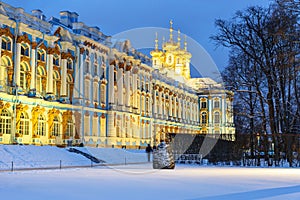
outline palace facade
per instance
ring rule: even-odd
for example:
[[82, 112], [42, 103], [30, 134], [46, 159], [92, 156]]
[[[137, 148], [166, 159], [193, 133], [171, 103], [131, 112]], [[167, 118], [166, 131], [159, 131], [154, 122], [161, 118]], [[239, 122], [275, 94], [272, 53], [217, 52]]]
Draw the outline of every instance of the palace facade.
[[62, 11], [59, 19], [52, 17], [47, 21], [41, 10], [33, 10], [31, 14], [27, 13], [21, 8], [16, 8], [1, 2], [0, 7], [0, 138], [0, 144], [13, 144], [58, 145], [63, 146], [71, 143], [75, 145], [82, 143], [86, 145], [104, 147], [121, 147], [134, 148], [146, 146], [148, 143], [155, 144], [167, 133], [204, 134], [221, 135], [222, 139], [235, 140], [235, 130], [233, 121], [232, 106], [233, 93], [225, 90], [214, 81], [208, 78], [190, 78], [190, 65], [191, 55], [187, 50], [187, 42], [181, 48], [180, 32], [176, 42], [173, 39], [173, 29], [171, 23], [169, 40], [159, 48], [157, 38], [150, 58], [134, 50], [128, 41], [112, 43], [111, 37], [102, 33], [98, 27], [89, 27], [84, 23], [78, 21], [78, 14], [74, 12]]

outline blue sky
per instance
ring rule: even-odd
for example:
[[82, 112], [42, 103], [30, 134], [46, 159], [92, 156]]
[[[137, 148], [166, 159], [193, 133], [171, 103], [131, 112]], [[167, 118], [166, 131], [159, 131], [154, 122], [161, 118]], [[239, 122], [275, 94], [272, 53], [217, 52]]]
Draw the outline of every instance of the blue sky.
[[139, 0], [75, 0], [53, 0], [49, 1], [39, 0], [5, 0], [3, 1], [16, 7], [23, 7], [27, 13], [34, 9], [39, 9], [43, 11], [47, 18], [53, 16], [59, 18], [59, 12], [63, 10], [76, 11], [79, 15], [79, 20], [90, 26], [99, 26], [102, 32], [108, 35], [113, 35], [130, 29], [144, 27], [159, 27], [168, 28], [170, 18], [174, 23], [173, 25], [174, 29], [179, 29], [185, 34], [197, 41], [210, 55], [220, 70], [226, 66], [228, 57], [228, 50], [222, 47], [217, 48], [209, 38], [211, 35], [215, 34], [217, 30], [214, 24], [216, 18], [228, 19], [233, 16], [237, 10], [241, 10], [249, 6], [254, 5], [267, 6], [272, 0], [182, 0], [178, 1], [174, 0], [149, 0], [145, 1]]

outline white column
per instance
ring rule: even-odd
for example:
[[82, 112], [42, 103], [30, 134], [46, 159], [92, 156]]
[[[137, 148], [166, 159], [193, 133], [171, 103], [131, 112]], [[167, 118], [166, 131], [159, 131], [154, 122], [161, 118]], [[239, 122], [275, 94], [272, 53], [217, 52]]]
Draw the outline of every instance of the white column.
[[[181, 112], [182, 108], [181, 110], [182, 106], [182, 102], [181, 104], [182, 100], [181, 98], [178, 98], [178, 116], [177, 117], [181, 119], [182, 119], [182, 114]], [[179, 96], [178, 95], [178, 97], [179, 97]]]
[[30, 88], [31, 90], [35, 89], [36, 75], [36, 51], [33, 47], [31, 50], [31, 56], [30, 60], [31, 58], [30, 64], [31, 62], [31, 81]]
[[128, 107], [130, 106], [130, 81], [129, 83], [130, 79], [130, 71], [128, 70], [129, 71], [125, 71], [125, 91], [126, 89], [125, 94], [125, 106]]
[[66, 59], [62, 59], [61, 62], [62, 64], [61, 69], [62, 67], [61, 74], [61, 96], [67, 96], [66, 91], [66, 87], [67, 71], [67, 61]]
[[83, 54], [80, 54], [80, 62], [79, 75], [78, 75], [79, 77], [78, 82], [80, 83], [74, 83], [79, 85], [78, 90], [79, 88], [79, 97], [83, 99], [85, 95], [84, 90], [84, 85], [85, 81], [84, 74], [84, 58]]
[[116, 137], [116, 127], [114, 125], [114, 114], [113, 112], [109, 112], [108, 115], [108, 121], [107, 125], [108, 131], [108, 137]]
[[197, 97], [196, 109], [197, 113], [196, 111], [196, 121], [199, 123], [200, 122], [199, 117], [200, 114], [199, 109], [199, 100]]
[[119, 68], [117, 72], [117, 77], [118, 93], [118, 105], [123, 105], [123, 69], [121, 68]]
[[114, 104], [114, 65], [110, 65], [109, 68], [109, 77], [108, 84], [109, 88], [108, 95], [108, 102], [112, 104]]
[[156, 90], [153, 90], [153, 97], [152, 95], [153, 101], [153, 114], [156, 115], [157, 113], [157, 105], [156, 94]]
[[133, 107], [137, 108], [137, 75], [135, 72], [133, 75], [133, 80], [132, 84], [133, 90]]
[[163, 107], [162, 96], [162, 92], [159, 92], [159, 115], [161, 115], [162, 117], [163, 112], [162, 111]]
[[18, 85], [19, 87], [20, 83], [20, 60], [21, 56], [20, 58], [21, 54], [21, 44], [19, 43], [17, 43], [16, 46], [15, 64], [14, 67], [16, 67], [16, 69], [14, 69], [15, 74], [14, 75], [15, 80], [14, 80], [17, 86]]
[[48, 59], [47, 58], [48, 66], [48, 70], [47, 77], [48, 75], [47, 79], [48, 81], [47, 88], [47, 93], [53, 93], [53, 55], [51, 54], [49, 54], [47, 55]]
[[222, 101], [221, 105], [222, 113], [222, 121], [221, 122], [222, 126], [224, 126], [226, 122], [226, 100], [225, 96], [222, 96], [222, 100], [220, 101]]
[[176, 118], [177, 118], [177, 104], [176, 106], [177, 102], [177, 96], [175, 97], [174, 95], [174, 110], [173, 117]]
[[76, 49], [76, 59], [75, 68], [74, 73], [75, 71], [74, 87], [73, 92], [74, 98], [79, 98], [80, 96], [80, 84], [81, 66], [79, 66], [81, 63], [81, 56], [80, 51], [78, 46]]

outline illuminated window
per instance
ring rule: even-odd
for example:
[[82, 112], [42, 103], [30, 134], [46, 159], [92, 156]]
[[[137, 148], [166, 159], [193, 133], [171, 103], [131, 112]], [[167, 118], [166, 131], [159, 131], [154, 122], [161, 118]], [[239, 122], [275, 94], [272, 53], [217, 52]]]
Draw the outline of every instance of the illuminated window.
[[201, 108], [207, 108], [207, 102], [201, 102]]
[[20, 87], [25, 90], [26, 90], [28, 86], [27, 84], [27, 80], [26, 75], [27, 71], [29, 71], [29, 67], [28, 67], [27, 63], [21, 63], [20, 68]]
[[58, 71], [53, 71], [53, 93], [57, 99], [58, 97], [59, 99], [59, 88], [58, 88], [60, 85], [60, 76]]
[[43, 91], [42, 85], [43, 77], [44, 75], [45, 77], [45, 71], [43, 67], [41, 66], [40, 65], [37, 69], [36, 84], [36, 90], [38, 93], [42, 93]]
[[70, 99], [72, 98], [71, 94], [72, 96], [72, 90], [71, 92], [72, 87], [71, 86], [73, 83], [73, 78], [71, 74], [68, 74], [67, 77], [67, 88], [65, 89], [67, 89], [66, 93], [68, 98]]
[[44, 136], [46, 135], [46, 121], [44, 116], [43, 115], [39, 115], [38, 118], [37, 134], [37, 135]]
[[66, 136], [71, 137], [75, 136], [74, 135], [74, 126], [75, 128], [74, 123], [73, 121], [70, 117], [67, 122]]
[[20, 118], [20, 134], [27, 135], [29, 135], [29, 118], [27, 113], [23, 112], [22, 111]]
[[0, 117], [0, 133], [3, 134], [10, 134], [11, 132], [11, 115], [9, 111], [5, 109], [3, 110], [2, 111]]
[[205, 112], [203, 112], [201, 116], [201, 120], [202, 124], [206, 124], [207, 122], [207, 113]]
[[55, 118], [54, 116], [53, 127], [51, 135], [54, 136], [59, 136], [61, 131], [61, 124], [58, 117], [56, 116]]
[[220, 107], [220, 103], [219, 100], [215, 100], [214, 103], [214, 108], [219, 108]]
[[214, 123], [216, 123], [216, 124], [220, 123], [220, 116], [219, 112], [215, 112], [214, 115]]

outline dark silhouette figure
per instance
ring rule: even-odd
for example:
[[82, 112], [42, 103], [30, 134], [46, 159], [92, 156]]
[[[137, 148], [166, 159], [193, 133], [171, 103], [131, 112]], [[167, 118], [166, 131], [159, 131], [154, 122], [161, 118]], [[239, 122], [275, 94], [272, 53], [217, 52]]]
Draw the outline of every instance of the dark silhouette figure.
[[149, 143], [147, 147], [146, 146], [146, 151], [148, 159], [148, 162], [150, 162], [150, 156], [153, 151], [152, 147], [151, 147]]

